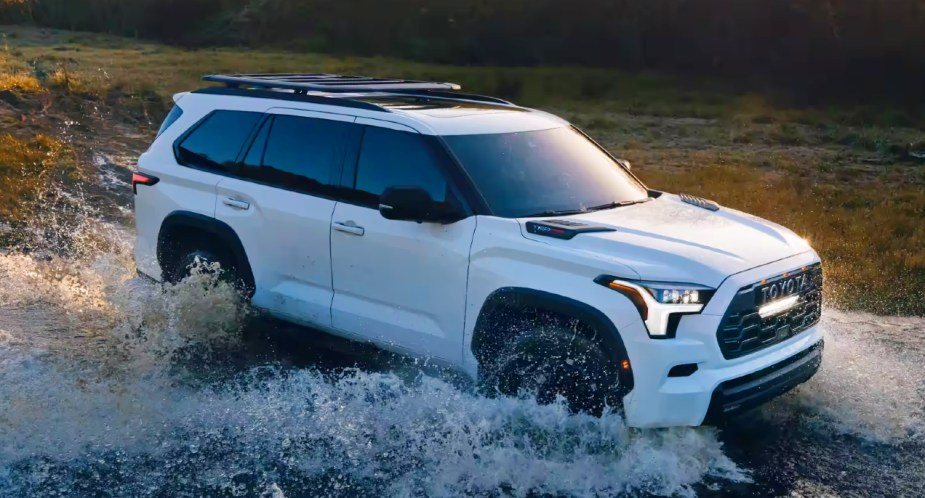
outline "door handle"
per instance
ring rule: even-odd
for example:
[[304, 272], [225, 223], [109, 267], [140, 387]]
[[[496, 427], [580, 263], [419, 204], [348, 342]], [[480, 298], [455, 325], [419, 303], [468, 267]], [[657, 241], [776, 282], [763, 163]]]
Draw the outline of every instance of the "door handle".
[[231, 198], [224, 198], [222, 202], [225, 205], [231, 207], [235, 209], [243, 210], [247, 210], [250, 208], [250, 204], [247, 202], [242, 200]]
[[353, 221], [349, 221], [347, 222], [336, 222], [332, 225], [334, 230], [359, 236], [363, 236], [365, 233], [365, 228], [357, 226]]

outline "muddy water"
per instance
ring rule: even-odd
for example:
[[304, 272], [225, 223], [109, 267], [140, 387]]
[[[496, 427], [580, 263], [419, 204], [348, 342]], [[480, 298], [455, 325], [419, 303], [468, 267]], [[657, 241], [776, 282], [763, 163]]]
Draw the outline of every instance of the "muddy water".
[[574, 496], [647, 495], [718, 496], [925, 496], [925, 319], [885, 317], [826, 310], [823, 321], [829, 332], [821, 374], [794, 392], [722, 429], [628, 430], [618, 416], [569, 416], [563, 406], [539, 406], [531, 400], [484, 399], [470, 388], [376, 356], [320, 347], [311, 335], [294, 341], [265, 340], [271, 325], [241, 312], [230, 289], [210, 285], [205, 274], [177, 286], [165, 290], [135, 279], [128, 233], [120, 227], [90, 220], [75, 229], [87, 233], [67, 256], [0, 254], [0, 496], [368, 496], [527, 495]]

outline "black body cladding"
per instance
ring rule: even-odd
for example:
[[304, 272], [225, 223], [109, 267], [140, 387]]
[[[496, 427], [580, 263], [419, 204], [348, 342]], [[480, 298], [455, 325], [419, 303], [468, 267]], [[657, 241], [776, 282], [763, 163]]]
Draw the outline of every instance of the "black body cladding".
[[[589, 325], [595, 334], [588, 339], [599, 340], [606, 353], [616, 362], [629, 359], [622, 337], [613, 322], [601, 311], [587, 304], [562, 296], [528, 288], [506, 287], [494, 291], [483, 304], [476, 323], [471, 345], [472, 351], [479, 363], [484, 365], [491, 361], [491, 357], [497, 349], [496, 341], [505, 339], [505, 334], [497, 332], [505, 330], [505, 323], [512, 318], [517, 318], [524, 309], [531, 309], [550, 312], [577, 319]], [[635, 387], [632, 369], [621, 368], [620, 386], [627, 394]], [[586, 332], [585, 328], [578, 331]]]
[[[217, 246], [224, 248], [231, 254], [240, 277], [244, 285], [244, 293], [248, 299], [253, 296], [256, 288], [255, 281], [246, 252], [239, 238], [233, 229], [225, 223], [202, 214], [185, 211], [174, 211], [167, 216], [163, 222], [159, 232], [156, 252], [159, 264], [163, 270], [169, 267], [171, 261], [178, 257], [177, 250], [179, 246], [190, 239], [192, 234], [215, 242]], [[162, 281], [168, 281], [167, 275], [163, 274]]]

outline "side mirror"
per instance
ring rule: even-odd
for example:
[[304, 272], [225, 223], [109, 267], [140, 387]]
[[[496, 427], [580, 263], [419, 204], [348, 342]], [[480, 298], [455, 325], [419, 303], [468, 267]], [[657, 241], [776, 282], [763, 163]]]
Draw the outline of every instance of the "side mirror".
[[438, 221], [438, 205], [433, 200], [427, 191], [419, 187], [409, 186], [397, 186], [387, 188], [380, 196], [379, 211], [384, 218], [392, 220], [413, 221], [420, 223], [427, 221]]
[[426, 190], [413, 186], [394, 186], [386, 189], [380, 196], [379, 212], [384, 218], [392, 220], [413, 221], [420, 223], [427, 222], [450, 224], [465, 218], [459, 209], [451, 208], [444, 204], [435, 202]]
[[630, 162], [624, 159], [617, 158], [616, 161], [623, 167], [627, 170], [629, 171], [632, 169], [631, 164]]

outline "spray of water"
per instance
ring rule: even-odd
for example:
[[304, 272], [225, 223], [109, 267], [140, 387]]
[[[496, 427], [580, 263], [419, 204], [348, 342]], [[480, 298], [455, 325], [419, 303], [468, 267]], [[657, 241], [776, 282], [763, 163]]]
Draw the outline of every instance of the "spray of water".
[[411, 382], [394, 374], [354, 370], [337, 374], [266, 364], [251, 364], [218, 379], [204, 375], [199, 361], [215, 361], [219, 353], [240, 347], [241, 312], [235, 294], [205, 271], [167, 289], [134, 278], [128, 235], [117, 227], [96, 222], [92, 225], [95, 243], [105, 234], [105, 250], [73, 252], [71, 256], [8, 253], [0, 256], [0, 366], [0, 495], [64, 496], [80, 489], [103, 489], [114, 495], [194, 495], [269, 496], [338, 495], [442, 495], [466, 493], [548, 493], [587, 497], [628, 492], [689, 495], [704, 478], [739, 481], [749, 478], [725, 455], [713, 429], [630, 430], [616, 414], [600, 418], [569, 415], [564, 405], [541, 406], [530, 400], [487, 399], [422, 374]]
[[862, 313], [848, 313], [835, 310], [826, 310], [823, 323], [827, 330], [823, 367], [818, 375], [792, 395], [762, 409], [767, 417], [778, 420], [800, 417], [825, 433], [832, 432], [856, 436], [872, 442], [895, 444], [925, 441], [925, 319], [913, 317], [885, 317]]

